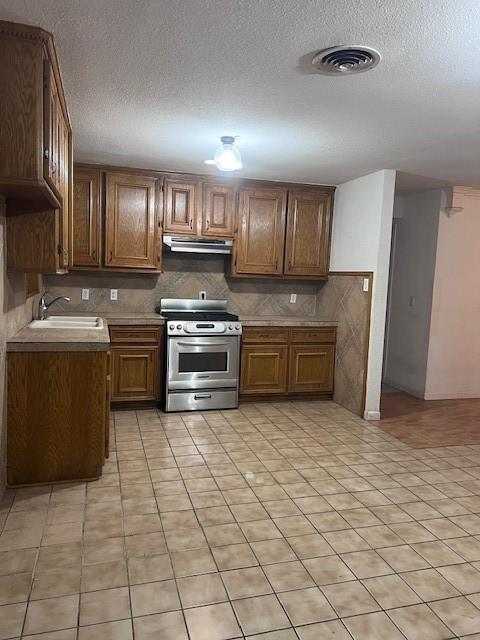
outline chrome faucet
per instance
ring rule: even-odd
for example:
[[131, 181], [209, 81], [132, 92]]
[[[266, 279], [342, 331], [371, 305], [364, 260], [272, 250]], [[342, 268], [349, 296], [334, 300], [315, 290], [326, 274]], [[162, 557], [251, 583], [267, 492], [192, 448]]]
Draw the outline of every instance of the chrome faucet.
[[62, 299], [69, 302], [71, 301], [71, 298], [66, 296], [58, 296], [48, 303], [47, 304], [45, 298], [49, 291], [44, 291], [41, 296], [39, 301], [38, 308], [38, 316], [40, 320], [46, 320], [48, 316], [48, 311], [49, 307], [57, 301]]

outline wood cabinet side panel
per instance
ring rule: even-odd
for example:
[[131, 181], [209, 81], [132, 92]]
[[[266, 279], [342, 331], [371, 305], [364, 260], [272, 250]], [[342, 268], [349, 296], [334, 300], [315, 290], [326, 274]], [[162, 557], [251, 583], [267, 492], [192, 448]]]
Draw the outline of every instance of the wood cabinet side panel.
[[7, 367], [7, 473], [9, 484], [13, 485], [96, 477], [104, 458], [106, 400], [107, 352], [29, 352], [8, 354]]
[[43, 72], [44, 49], [40, 42], [28, 42], [0, 35], [0, 120], [2, 124], [0, 128], [0, 177], [3, 183], [9, 179], [24, 180], [40, 180], [43, 175]]
[[50, 274], [55, 273], [59, 270], [58, 249], [60, 230], [58, 209], [46, 211], [7, 216], [6, 220], [7, 250], [7, 269], [28, 272]]

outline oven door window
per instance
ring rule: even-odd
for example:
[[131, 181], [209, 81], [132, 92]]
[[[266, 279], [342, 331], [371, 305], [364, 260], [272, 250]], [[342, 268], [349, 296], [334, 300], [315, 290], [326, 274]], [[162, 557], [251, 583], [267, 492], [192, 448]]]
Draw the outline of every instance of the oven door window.
[[228, 352], [223, 350], [218, 352], [206, 352], [202, 353], [180, 352], [178, 355], [178, 369], [179, 373], [192, 373], [215, 372], [228, 372]]

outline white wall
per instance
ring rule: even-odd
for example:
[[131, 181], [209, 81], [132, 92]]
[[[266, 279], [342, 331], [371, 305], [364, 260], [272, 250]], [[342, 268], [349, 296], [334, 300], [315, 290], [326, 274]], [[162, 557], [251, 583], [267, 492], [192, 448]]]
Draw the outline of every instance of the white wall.
[[380, 402], [386, 303], [387, 296], [391, 230], [395, 182], [395, 170], [383, 170], [342, 184], [336, 189], [333, 222], [330, 271], [370, 271], [374, 273], [373, 282], [372, 303], [365, 417], [369, 419], [378, 419]]
[[462, 398], [480, 398], [480, 191], [472, 190], [471, 194], [463, 199], [464, 209], [449, 218], [442, 209], [439, 216], [436, 269], [433, 290], [433, 297], [425, 399]]
[[440, 206], [442, 193], [439, 189], [402, 196], [396, 195], [394, 210], [402, 213], [396, 217], [392, 253], [390, 296], [386, 330], [384, 368], [384, 380], [391, 386], [408, 392], [418, 397], [424, 398], [427, 365], [433, 285], [435, 270], [437, 239]]

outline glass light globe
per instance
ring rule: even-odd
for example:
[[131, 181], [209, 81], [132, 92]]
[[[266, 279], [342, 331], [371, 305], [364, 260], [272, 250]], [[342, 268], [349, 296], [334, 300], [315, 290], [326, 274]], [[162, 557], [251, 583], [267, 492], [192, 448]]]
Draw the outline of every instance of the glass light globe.
[[243, 168], [240, 151], [234, 146], [235, 138], [231, 136], [223, 136], [221, 139], [222, 144], [216, 151], [214, 155], [214, 161], [218, 169], [222, 171], [234, 171]]

